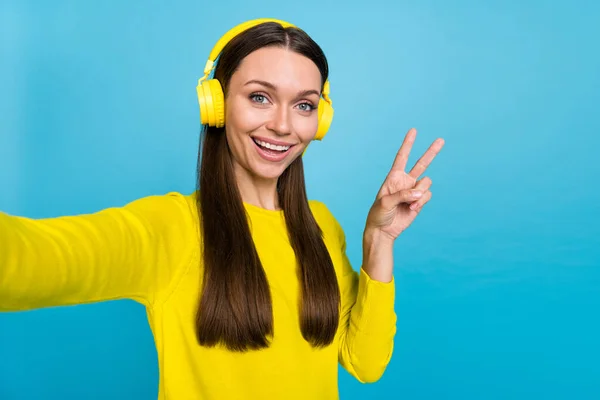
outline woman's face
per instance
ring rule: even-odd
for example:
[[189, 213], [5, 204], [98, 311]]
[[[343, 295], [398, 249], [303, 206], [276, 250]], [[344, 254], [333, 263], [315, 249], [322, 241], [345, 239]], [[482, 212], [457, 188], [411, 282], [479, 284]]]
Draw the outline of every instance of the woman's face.
[[293, 161], [300, 155], [316, 134], [318, 123], [318, 103], [320, 99], [321, 75], [316, 65], [309, 59], [295, 52], [278, 47], [266, 47], [253, 52], [244, 59], [230, 81], [226, 102], [226, 134], [229, 147], [231, 151], [237, 176], [247, 176], [251, 179], [268, 180], [276, 180]]

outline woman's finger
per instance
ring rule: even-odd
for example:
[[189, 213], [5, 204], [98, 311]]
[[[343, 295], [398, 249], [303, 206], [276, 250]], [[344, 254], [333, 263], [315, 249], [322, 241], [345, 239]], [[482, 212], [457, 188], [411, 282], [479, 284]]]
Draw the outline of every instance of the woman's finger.
[[381, 205], [384, 210], [388, 211], [393, 209], [402, 203], [410, 203], [420, 199], [423, 195], [423, 191], [419, 190], [410, 189], [408, 190], [402, 190], [382, 197], [380, 200]]
[[[424, 177], [416, 183], [415, 187], [412, 189], [424, 192], [429, 191], [432, 184], [432, 180], [428, 177]], [[417, 207], [417, 203], [420, 199], [416, 199], [410, 206], [411, 209], [415, 209], [412, 207]]]
[[432, 192], [428, 190], [423, 194], [421, 198], [414, 202], [410, 205], [410, 209], [417, 212], [430, 200], [432, 196]]
[[432, 184], [432, 182], [431, 178], [427, 177], [424, 177], [418, 181], [413, 189], [418, 190], [424, 191], [429, 190]]
[[413, 145], [415, 141], [417, 131], [412, 127], [407, 133], [399, 150], [397, 153], [391, 169], [390, 174], [395, 171], [399, 171], [403, 172], [405, 168]]
[[415, 179], [422, 175], [429, 166], [433, 160], [441, 150], [445, 143], [442, 138], [439, 138], [434, 141], [426, 152], [422, 156], [408, 174]]

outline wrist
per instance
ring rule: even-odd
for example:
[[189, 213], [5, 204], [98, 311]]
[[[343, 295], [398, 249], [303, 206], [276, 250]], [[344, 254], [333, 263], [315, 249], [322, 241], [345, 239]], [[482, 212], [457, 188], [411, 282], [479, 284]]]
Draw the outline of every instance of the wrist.
[[378, 230], [365, 230], [363, 237], [363, 257], [362, 268], [371, 279], [382, 282], [389, 282], [392, 280], [393, 268], [393, 248], [394, 240], [385, 233]]
[[365, 228], [363, 235], [363, 246], [365, 249], [382, 248], [393, 248], [394, 243], [394, 239], [386, 233], [376, 228]]

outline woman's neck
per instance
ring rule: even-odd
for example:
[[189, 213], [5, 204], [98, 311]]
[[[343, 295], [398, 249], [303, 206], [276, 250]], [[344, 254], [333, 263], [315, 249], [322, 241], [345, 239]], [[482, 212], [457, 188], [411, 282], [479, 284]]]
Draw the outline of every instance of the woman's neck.
[[239, 191], [243, 202], [268, 210], [279, 210], [280, 208], [279, 199], [277, 193], [277, 179], [265, 179], [252, 175], [247, 171], [242, 168], [235, 168], [236, 179]]

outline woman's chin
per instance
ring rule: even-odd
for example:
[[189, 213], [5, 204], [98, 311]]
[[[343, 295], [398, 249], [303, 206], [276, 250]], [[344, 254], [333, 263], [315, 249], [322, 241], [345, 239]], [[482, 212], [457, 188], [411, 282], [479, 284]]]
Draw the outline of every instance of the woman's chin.
[[252, 175], [259, 179], [264, 180], [277, 180], [284, 172], [287, 165], [265, 165], [261, 163], [262, 165], [254, 165], [251, 171]]
[[250, 166], [252, 174], [258, 178], [266, 180], [277, 180], [284, 172], [289, 165], [296, 159], [297, 155], [291, 153], [284, 161], [280, 162], [274, 162], [265, 160], [259, 157], [254, 159]]

